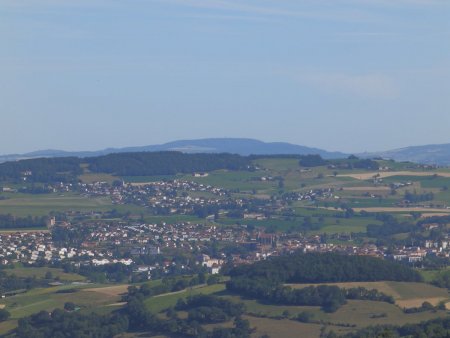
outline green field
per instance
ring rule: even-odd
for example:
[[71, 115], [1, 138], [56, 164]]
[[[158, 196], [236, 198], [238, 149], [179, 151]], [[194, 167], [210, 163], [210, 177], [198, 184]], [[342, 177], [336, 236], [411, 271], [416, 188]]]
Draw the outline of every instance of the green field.
[[[447, 302], [450, 297], [448, 290], [424, 283], [401, 282], [387, 281], [382, 281], [380, 282], [360, 282], [338, 283], [325, 283], [328, 285], [335, 285], [344, 288], [348, 288], [363, 287], [370, 290], [374, 289], [391, 296], [395, 299], [396, 303], [399, 307], [404, 307], [408, 308], [413, 307], [420, 307], [423, 302], [427, 301], [437, 306], [442, 301]], [[312, 284], [292, 284], [291, 287], [296, 288], [303, 288]]]
[[384, 183], [407, 182], [419, 182], [422, 188], [439, 188], [446, 187], [450, 188], [450, 178], [446, 177], [438, 176], [392, 176], [383, 179]]
[[148, 212], [146, 208], [133, 205], [114, 205], [109, 197], [86, 197], [75, 193], [57, 194], [56, 193], [40, 195], [33, 195], [17, 193], [8, 193], [6, 200], [0, 200], [0, 214], [10, 214], [21, 217], [30, 216], [45, 216], [53, 212], [66, 212], [70, 211], [81, 212], [105, 212], [114, 209], [122, 213], [129, 212], [137, 215]]
[[105, 182], [110, 184], [119, 178], [112, 175], [104, 173], [86, 173], [78, 177], [84, 183], [89, 183], [87, 184], [98, 182]]
[[[87, 291], [83, 289], [96, 287], [100, 288], [105, 286], [99, 285], [90, 285], [66, 285], [54, 287], [33, 289], [25, 293], [3, 299], [0, 303], [6, 306], [6, 309], [11, 313], [11, 317], [8, 321], [0, 323], [0, 335], [4, 334], [15, 327], [18, 319], [25, 317], [43, 310], [50, 311], [56, 308], [63, 308], [65, 302], [73, 302], [82, 309], [80, 310], [88, 313], [93, 311], [102, 313], [106, 312], [110, 312], [117, 308], [109, 305], [119, 302], [121, 298], [114, 292], [105, 293], [103, 292]], [[72, 293], [62, 293], [61, 291], [71, 289], [77, 291]]]
[[266, 334], [272, 337], [277, 338], [275, 337], [292, 338], [305, 337], [312, 338], [320, 336], [321, 326], [314, 324], [309, 324], [301, 323], [296, 321], [283, 319], [282, 320], [278, 320], [266, 318], [259, 318], [251, 316], [244, 316], [243, 318], [249, 321], [251, 326], [255, 328], [256, 330], [252, 336], [253, 337], [260, 337]]
[[[410, 314], [406, 314], [398, 306], [383, 302], [350, 300], [334, 313], [325, 313], [319, 307], [305, 306], [283, 306], [265, 305], [253, 300], [244, 299], [238, 296], [223, 296], [232, 300], [243, 302], [246, 306], [248, 314], [266, 318], [258, 318], [258, 322], [264, 325], [258, 325], [258, 331], [268, 326], [262, 323], [273, 323], [273, 329], [266, 332], [272, 336], [270, 332], [274, 333], [281, 329], [278, 323], [282, 322], [298, 328], [297, 334], [300, 334], [311, 325], [316, 325], [316, 332], [320, 331], [321, 324], [310, 324], [306, 327], [295, 321], [276, 321], [268, 318], [280, 318], [284, 316], [288, 313], [289, 318], [294, 318], [299, 314], [303, 312], [312, 313], [314, 321], [321, 321], [336, 324], [334, 325], [330, 324], [329, 328], [336, 332], [348, 332], [348, 329], [343, 330], [339, 325], [350, 325], [355, 326], [350, 330], [356, 330], [363, 327], [375, 325], [383, 325], [387, 324], [396, 325], [402, 325], [410, 323], [418, 323], [428, 320], [447, 316], [447, 311], [430, 311]], [[374, 318], [382, 314], [385, 315], [381, 318]], [[313, 335], [310, 337], [319, 337], [319, 335]]]
[[175, 305], [178, 299], [199, 294], [212, 294], [220, 292], [225, 289], [225, 284], [216, 284], [209, 286], [202, 286], [180, 291], [156, 296], [146, 299], [145, 303], [148, 309], [153, 312], [156, 313]]
[[30, 195], [15, 193], [17, 194], [9, 194], [8, 199], [4, 200], [0, 200], [0, 214], [12, 214], [18, 216], [26, 216], [30, 215], [35, 216], [44, 216], [53, 211], [57, 212], [70, 211], [106, 211], [112, 209], [112, 204], [110, 199], [106, 197], [90, 198], [85, 197], [71, 193], [63, 194], [65, 195], [56, 194]]
[[236, 171], [219, 170], [209, 173], [208, 177], [194, 177], [191, 175], [186, 175], [181, 179], [185, 180], [220, 187], [231, 190], [247, 191], [250, 192], [254, 190], [266, 192], [275, 190], [278, 182], [272, 181], [261, 181], [258, 179], [266, 174], [262, 172]]
[[182, 175], [157, 175], [153, 176], [128, 176], [122, 177], [123, 180], [128, 183], [147, 183], [159, 181], [170, 180], [179, 179], [184, 176]]
[[18, 277], [25, 277], [23, 278], [31, 277], [35, 277], [41, 279], [45, 278], [47, 271], [51, 273], [53, 279], [57, 278], [58, 280], [66, 282], [77, 282], [84, 281], [87, 279], [80, 275], [73, 273], [65, 273], [62, 269], [43, 267], [42, 268], [36, 267], [19, 267], [12, 269], [7, 269], [3, 270], [6, 274], [10, 275], [14, 275]]
[[[293, 337], [298, 337], [298, 333], [308, 337], [319, 337], [322, 324], [318, 323], [300, 323], [292, 319], [302, 312], [309, 312], [313, 314], [313, 320], [329, 323], [326, 330], [332, 330], [339, 333], [343, 333], [367, 326], [383, 324], [402, 325], [410, 323], [417, 323], [435, 318], [447, 316], [447, 311], [431, 311], [409, 314], [405, 314], [400, 306], [384, 302], [351, 300], [334, 313], [324, 313], [320, 307], [306, 306], [280, 306], [263, 304], [255, 300], [246, 299], [226, 291], [223, 284], [205, 286], [188, 290], [151, 297], [145, 301], [148, 308], [153, 312], [159, 312], [175, 305], [178, 299], [201, 293], [206, 294], [214, 294], [238, 302], [243, 302], [246, 306], [246, 317], [252, 325], [256, 327], [256, 332], [261, 335], [265, 333], [277, 338], [286, 329], [286, 337], [290, 337], [287, 333], [295, 329]], [[342, 286], [350, 287], [358, 284], [367, 288], [375, 287], [381, 291], [394, 295], [397, 301], [421, 301], [439, 298], [448, 299], [447, 290], [438, 288], [427, 284], [419, 283], [385, 282], [377, 282], [373, 283], [342, 283]], [[273, 318], [282, 318], [286, 316], [291, 319], [270, 319]], [[351, 325], [351, 328], [346, 328], [342, 325]], [[180, 312], [180, 316], [186, 315]]]

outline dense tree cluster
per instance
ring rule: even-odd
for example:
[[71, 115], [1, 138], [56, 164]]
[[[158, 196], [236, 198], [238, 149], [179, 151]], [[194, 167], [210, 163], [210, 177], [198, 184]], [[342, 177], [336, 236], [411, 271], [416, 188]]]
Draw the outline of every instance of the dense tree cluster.
[[355, 156], [351, 156], [347, 159], [331, 160], [327, 160], [323, 159], [320, 155], [299, 155], [299, 165], [305, 167], [314, 167], [327, 165], [331, 165], [337, 168], [342, 169], [346, 169], [350, 170], [354, 169], [377, 170], [379, 169], [379, 165], [376, 161], [369, 159], [360, 159]]
[[418, 273], [407, 267], [388, 261], [362, 256], [347, 256], [331, 253], [321, 254], [311, 253], [277, 257], [248, 266], [240, 266], [230, 271], [231, 279], [227, 283], [227, 289], [234, 292], [272, 304], [285, 305], [298, 305], [321, 306], [328, 312], [334, 312], [342, 305], [346, 303], [346, 299], [356, 299], [382, 301], [393, 303], [393, 298], [378, 291], [361, 288], [342, 289], [336, 286], [319, 285], [296, 289], [284, 285], [284, 283], [315, 283], [388, 280], [401, 281], [417, 281], [421, 279]]
[[299, 165], [305, 167], [314, 167], [326, 165], [329, 163], [328, 161], [323, 159], [320, 155], [303, 155], [305, 156], [301, 156], [299, 161]]
[[450, 271], [446, 270], [440, 270], [435, 276], [431, 283], [434, 285], [435, 285], [442, 288], [446, 288], [450, 289]]
[[417, 203], [419, 202], [430, 201], [434, 199], [434, 194], [431, 192], [427, 193], [423, 193], [419, 194], [415, 192], [406, 191], [404, 195], [404, 199], [410, 203]]
[[316, 306], [321, 306], [325, 312], [334, 312], [342, 305], [346, 303], [346, 299], [351, 299], [381, 301], [395, 303], [393, 298], [376, 290], [369, 290], [362, 287], [346, 289], [328, 285], [310, 286], [298, 289], [292, 289], [291, 287], [269, 282], [267, 279], [261, 278], [235, 277], [230, 280], [227, 284], [228, 291], [236, 292], [247, 297], [255, 298], [267, 303], [279, 305]]
[[271, 304], [282, 305], [317, 306], [322, 306], [325, 312], [334, 312], [342, 305], [346, 303], [345, 294], [339, 287], [335, 286], [320, 285], [316, 287], [312, 286], [299, 289], [293, 289], [290, 287], [268, 282], [268, 279], [260, 278], [234, 277], [227, 284], [228, 291], [236, 292], [247, 297], [258, 299]]
[[367, 289], [363, 287], [357, 287], [353, 288], [343, 289], [346, 299], [362, 300], [381, 301], [393, 304], [395, 303], [395, 299], [391, 296], [383, 293], [375, 289]]
[[8, 274], [4, 271], [0, 271], [0, 294], [2, 295], [9, 292], [13, 292], [21, 290], [26, 290], [31, 289], [36, 287], [45, 286], [47, 285], [48, 281], [40, 279], [40, 280], [34, 277], [25, 277], [27, 278], [18, 277], [13, 274]]
[[53, 189], [49, 187], [48, 186], [35, 184], [33, 182], [33, 184], [19, 188], [18, 190], [20, 193], [33, 194], [39, 195], [40, 194], [48, 194], [53, 192]]
[[70, 182], [74, 180], [76, 176], [82, 174], [82, 169], [80, 166], [80, 159], [75, 157], [66, 157], [62, 158], [44, 158], [24, 160], [11, 162], [7, 162], [0, 164], [0, 181], [19, 181], [26, 177], [27, 182]]
[[427, 217], [418, 221], [418, 226], [421, 226], [425, 224], [431, 224], [448, 225], [446, 224], [450, 223], [450, 216], [433, 216], [431, 217]]
[[97, 266], [85, 265], [81, 265], [77, 272], [82, 275], [88, 277], [92, 282], [103, 283], [107, 281], [117, 282], [118, 283], [127, 281], [132, 271], [132, 267], [119, 263], [114, 264], [110, 264]]
[[408, 222], [399, 222], [395, 218], [388, 221], [383, 222], [383, 224], [367, 224], [367, 235], [370, 237], [378, 238], [382, 237], [389, 236], [400, 233], [407, 233], [412, 232], [418, 229], [418, 226], [412, 223]]
[[10, 312], [5, 309], [0, 309], [0, 322], [5, 321], [8, 319], [9, 319], [10, 315], [11, 315]]
[[10, 214], [4, 215], [0, 214], [0, 229], [24, 228], [35, 228], [46, 227], [47, 221], [47, 217], [34, 217], [30, 216], [26, 217], [17, 217]]
[[128, 288], [127, 298], [140, 296], [145, 297], [149, 297], [171, 292], [177, 292], [196, 285], [203, 284], [208, 280], [204, 274], [199, 274], [191, 278], [186, 277], [182, 276], [178, 277], [169, 277], [163, 278], [161, 284], [154, 285], [152, 287], [145, 283], [138, 287], [133, 285]]
[[230, 275], [234, 277], [265, 278], [274, 282], [293, 283], [315, 283], [338, 282], [363, 281], [379, 281], [383, 280], [398, 281], [420, 281], [421, 277], [419, 273], [403, 265], [393, 262], [365, 256], [352, 256], [333, 253], [295, 253], [297, 254], [276, 257], [247, 266], [239, 266], [230, 271]]
[[348, 162], [348, 169], [360, 169], [373, 170], [377, 170], [379, 169], [379, 165], [376, 161], [369, 159], [356, 159], [358, 160]]
[[204, 172], [221, 169], [238, 170], [243, 170], [248, 168], [251, 164], [248, 158], [242, 156], [230, 154], [186, 154], [179, 152], [140, 152], [138, 153], [127, 153], [113, 154], [85, 159], [89, 164], [90, 170], [94, 172], [104, 172], [122, 176], [137, 176], [166, 175], [182, 173]]
[[79, 337], [92, 338], [109, 338], [124, 332], [128, 329], [128, 317], [119, 314], [109, 315], [100, 315], [93, 313], [87, 315], [74, 312], [69, 313], [62, 310], [57, 309], [50, 313], [46, 311], [42, 311], [29, 317], [24, 318], [19, 320], [19, 324], [15, 335], [20, 338], [27, 338], [31, 337], [38, 338], [46, 338], [50, 337], [59, 338]]
[[[42, 158], [0, 163], [0, 181], [6, 181], [23, 182], [24, 177], [29, 182], [74, 182], [83, 173], [82, 164], [87, 163], [91, 172], [103, 172], [121, 176], [136, 176], [169, 175], [180, 173], [204, 172], [221, 169], [236, 170], [250, 170], [252, 166], [250, 158], [233, 154], [189, 154], [169, 151], [165, 152], [150, 152], [120, 153], [88, 158], [65, 157], [57, 158]], [[45, 189], [36, 188], [32, 190], [37, 193], [45, 192]]]
[[[251, 331], [248, 321], [241, 319], [240, 314], [243, 313], [243, 305], [240, 305], [225, 301], [214, 296], [198, 296], [190, 298], [186, 301], [179, 301], [176, 308], [187, 310], [189, 314], [187, 319], [182, 319], [177, 316], [177, 312], [171, 308], [167, 312], [168, 319], [164, 319], [149, 312], [146, 308], [141, 294], [130, 298], [124, 312], [128, 316], [130, 325], [130, 330], [135, 332], [144, 331], [150, 332], [153, 334], [163, 334], [173, 336], [193, 337], [204, 338], [249, 338]], [[217, 327], [211, 332], [206, 331], [201, 325], [201, 323], [216, 323], [230, 320], [234, 318], [234, 328], [228, 328]], [[219, 310], [218, 305], [223, 305]]]
[[[425, 338], [429, 337], [438, 338], [446, 338], [450, 336], [450, 316], [416, 324], [408, 324], [400, 327], [396, 327], [391, 325], [387, 326], [377, 326], [365, 328], [353, 333], [349, 333], [343, 337], [347, 338], [370, 338], [375, 337], [398, 338], [402, 337], [413, 338]], [[328, 334], [328, 338], [338, 337], [334, 333]]]
[[191, 321], [197, 321], [201, 323], [217, 323], [229, 321], [233, 317], [241, 316], [244, 312], [245, 309], [244, 304], [232, 302], [228, 300], [214, 296], [208, 295], [196, 295], [187, 299], [186, 301], [181, 298], [178, 301], [175, 309], [181, 311], [188, 311], [188, 319]]

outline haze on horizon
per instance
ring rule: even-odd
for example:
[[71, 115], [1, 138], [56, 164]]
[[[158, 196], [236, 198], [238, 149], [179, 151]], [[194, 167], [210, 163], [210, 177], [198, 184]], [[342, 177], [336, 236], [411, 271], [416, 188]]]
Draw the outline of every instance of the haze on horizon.
[[42, 149], [85, 150], [157, 144], [179, 139], [192, 139], [212, 137], [241, 137], [272, 141], [282, 141], [335, 151], [352, 152], [374, 151], [431, 143], [450, 143], [450, 2], [445, 0], [168, 0], [139, 0], [127, 1], [101, 0], [1, 0], [0, 5], [0, 154], [19, 153]]

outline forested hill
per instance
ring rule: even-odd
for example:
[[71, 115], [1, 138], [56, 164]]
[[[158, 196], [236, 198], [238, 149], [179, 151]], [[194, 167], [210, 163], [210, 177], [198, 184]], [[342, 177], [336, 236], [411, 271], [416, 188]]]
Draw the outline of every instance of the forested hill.
[[[295, 255], [275, 257], [246, 266], [240, 266], [229, 271], [231, 278], [227, 283], [227, 288], [230, 292], [237, 293], [244, 297], [254, 298], [267, 303], [279, 305], [320, 306], [327, 312], [334, 312], [341, 306], [346, 303], [346, 299], [364, 299], [368, 300], [394, 302], [392, 298], [377, 291], [373, 293], [364, 288], [350, 289], [342, 289], [335, 285], [324, 285], [320, 283], [371, 281], [420, 281], [421, 277], [418, 273], [407, 267], [396, 263], [366, 256], [351, 256], [332, 253], [315, 253], [303, 254], [299, 253]], [[314, 283], [318, 284], [298, 289], [285, 285], [285, 283], [293, 283], [297, 284]]]
[[139, 153], [124, 153], [85, 158], [70, 157], [54, 158], [43, 158], [0, 163], [0, 181], [19, 181], [25, 178], [29, 182], [68, 182], [77, 180], [77, 176], [83, 173], [82, 165], [86, 165], [91, 172], [100, 173], [107, 173], [120, 176], [137, 176], [168, 175], [182, 173], [204, 172], [221, 169], [236, 170], [248, 170], [251, 165], [251, 158], [230, 154], [187, 154], [179, 152], [143, 152]]
[[81, 160], [75, 157], [66, 157], [64, 158], [43, 158], [1, 163], [0, 166], [0, 181], [18, 181], [25, 178], [29, 181], [34, 182], [55, 182], [59, 181], [64, 182], [68, 182], [73, 180], [82, 173]]
[[329, 253], [310, 253], [306, 254], [298, 253], [293, 255], [276, 257], [247, 266], [240, 266], [230, 271], [231, 277], [244, 277], [252, 279], [264, 278], [275, 282], [290, 283], [322, 283], [345, 282], [370, 281], [420, 281], [421, 277], [417, 272], [406, 266], [393, 262], [366, 256], [352, 256]]
[[220, 169], [239, 170], [248, 169], [251, 163], [249, 159], [240, 155], [226, 154], [187, 154], [179, 152], [161, 152], [147, 153], [131, 153], [109, 154], [109, 155], [85, 159], [89, 165], [89, 169], [94, 172], [102, 172], [124, 176], [137, 176], [164, 175], [182, 173], [204, 172]]

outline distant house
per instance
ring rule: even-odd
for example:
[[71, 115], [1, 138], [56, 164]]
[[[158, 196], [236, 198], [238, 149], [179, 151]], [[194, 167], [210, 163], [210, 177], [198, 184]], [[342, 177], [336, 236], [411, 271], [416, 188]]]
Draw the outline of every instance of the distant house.
[[193, 176], [196, 177], [206, 177], [210, 175], [207, 173], [200, 172], [198, 173], [194, 173]]

